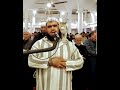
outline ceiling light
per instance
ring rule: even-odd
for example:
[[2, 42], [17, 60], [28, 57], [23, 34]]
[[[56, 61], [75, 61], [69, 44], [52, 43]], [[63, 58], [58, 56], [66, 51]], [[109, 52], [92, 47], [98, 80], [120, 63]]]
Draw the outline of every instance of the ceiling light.
[[62, 10], [61, 15], [65, 15], [65, 12], [63, 11]]
[[51, 7], [51, 3], [47, 3], [47, 7]]

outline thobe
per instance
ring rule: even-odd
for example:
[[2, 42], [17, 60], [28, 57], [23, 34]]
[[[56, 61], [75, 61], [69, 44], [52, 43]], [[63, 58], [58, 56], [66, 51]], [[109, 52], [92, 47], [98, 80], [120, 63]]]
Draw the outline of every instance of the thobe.
[[[54, 50], [47, 52], [42, 52], [38, 53], [30, 54], [28, 58], [28, 64], [31, 68], [32, 67], [36, 68], [36, 90], [72, 90], [72, 71], [80, 69], [83, 67], [83, 63], [84, 63], [82, 55], [79, 52], [79, 51], [73, 43], [67, 40], [66, 42], [62, 42], [61, 39], [58, 43], [58, 44]], [[48, 64], [49, 58], [54, 57], [56, 56], [60, 56], [63, 57], [66, 61], [66, 68], [62, 69], [53, 67], [54, 66], [48, 66]], [[52, 47], [53, 44], [46, 38], [44, 36], [44, 38], [35, 42], [31, 49], [33, 50], [38, 49]]]

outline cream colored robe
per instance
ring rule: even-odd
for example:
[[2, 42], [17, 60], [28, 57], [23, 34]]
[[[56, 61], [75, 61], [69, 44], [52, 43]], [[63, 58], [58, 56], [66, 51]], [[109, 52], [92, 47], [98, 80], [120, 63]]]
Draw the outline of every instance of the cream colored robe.
[[[83, 58], [76, 47], [75, 47], [73, 43], [67, 40], [68, 41], [64, 42], [60, 41], [56, 48], [54, 50], [47, 52], [45, 52], [41, 53], [43, 52], [38, 53], [30, 54], [28, 58], [28, 65], [31, 67], [36, 68], [36, 90], [72, 90], [72, 71], [79, 69], [81, 69], [83, 66], [83, 62], [84, 64]], [[64, 58], [67, 62], [66, 63], [66, 67], [67, 68], [63, 69], [56, 68], [52, 66], [48, 66], [48, 61], [50, 57], [54, 57], [55, 56], [60, 56]], [[48, 40], [48, 39], [44, 37], [44, 38], [35, 42], [31, 49], [34, 50], [34, 49], [47, 48], [52, 46], [53, 44], [49, 41]]]

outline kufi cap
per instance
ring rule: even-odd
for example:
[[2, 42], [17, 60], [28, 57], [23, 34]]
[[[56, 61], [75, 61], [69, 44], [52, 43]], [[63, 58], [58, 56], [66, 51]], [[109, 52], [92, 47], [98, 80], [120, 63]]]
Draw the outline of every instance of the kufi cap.
[[54, 21], [58, 22], [59, 25], [59, 20], [57, 18], [53, 17], [49, 17], [46, 22], [49, 22]]

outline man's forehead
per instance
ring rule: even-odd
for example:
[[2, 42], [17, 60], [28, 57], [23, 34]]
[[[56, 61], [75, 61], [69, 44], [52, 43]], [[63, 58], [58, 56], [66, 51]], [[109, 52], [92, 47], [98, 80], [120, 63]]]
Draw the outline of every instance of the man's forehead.
[[46, 25], [54, 24], [58, 24], [58, 22], [54, 21], [50, 21], [46, 23], [48, 24]]
[[82, 38], [82, 35], [78, 34], [74, 36], [76, 37], [74, 38]]
[[28, 32], [23, 32], [23, 34], [31, 34]]

